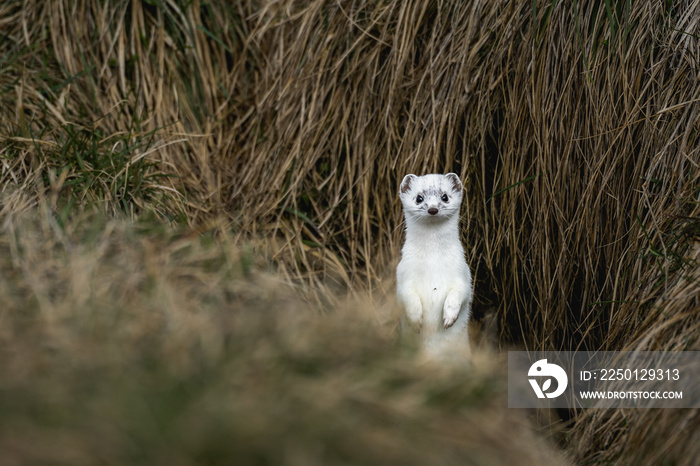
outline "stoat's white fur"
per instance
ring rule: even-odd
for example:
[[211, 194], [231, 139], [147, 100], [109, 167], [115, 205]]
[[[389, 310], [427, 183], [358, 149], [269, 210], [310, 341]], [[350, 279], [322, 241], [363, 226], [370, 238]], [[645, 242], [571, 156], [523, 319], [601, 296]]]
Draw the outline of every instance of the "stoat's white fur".
[[459, 213], [462, 197], [462, 183], [455, 173], [445, 175], [431, 174], [423, 176], [407, 175], [401, 183], [399, 195], [403, 205], [406, 227], [406, 240], [402, 250], [401, 260], [397, 268], [397, 296], [412, 327], [418, 330], [428, 354], [440, 357], [447, 357], [470, 354], [467, 329], [473, 293], [471, 272], [465, 260], [465, 255], [459, 232]]

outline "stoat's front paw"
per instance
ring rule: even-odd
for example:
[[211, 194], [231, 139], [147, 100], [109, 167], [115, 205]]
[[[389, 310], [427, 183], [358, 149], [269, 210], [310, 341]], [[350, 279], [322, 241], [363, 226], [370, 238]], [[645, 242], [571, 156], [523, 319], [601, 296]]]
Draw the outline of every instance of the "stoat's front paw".
[[419, 330], [422, 326], [422, 311], [421, 307], [408, 307], [406, 310], [407, 317], [412, 326]]
[[443, 309], [443, 320], [444, 328], [446, 329], [452, 326], [458, 318], [461, 306], [461, 303], [453, 300], [448, 297], [445, 301]]

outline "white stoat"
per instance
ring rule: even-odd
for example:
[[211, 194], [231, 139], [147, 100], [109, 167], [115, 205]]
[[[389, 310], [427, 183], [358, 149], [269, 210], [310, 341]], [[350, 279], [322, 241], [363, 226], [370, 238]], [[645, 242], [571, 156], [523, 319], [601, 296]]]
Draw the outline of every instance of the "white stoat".
[[403, 205], [406, 227], [406, 239], [397, 269], [397, 296], [412, 327], [418, 330], [428, 355], [442, 358], [470, 354], [467, 327], [473, 295], [472, 279], [459, 234], [459, 215], [463, 186], [458, 176], [452, 172], [445, 175], [433, 174], [418, 176], [410, 174], [404, 177], [399, 190], [399, 195]]

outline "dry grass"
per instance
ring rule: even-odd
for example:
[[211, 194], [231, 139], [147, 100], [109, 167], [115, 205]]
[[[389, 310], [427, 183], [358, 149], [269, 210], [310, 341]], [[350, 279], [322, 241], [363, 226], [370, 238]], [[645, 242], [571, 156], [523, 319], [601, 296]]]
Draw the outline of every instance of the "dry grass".
[[[401, 238], [401, 209], [395, 192], [404, 173], [457, 171], [466, 181], [464, 240], [477, 284], [477, 318], [489, 309], [496, 313], [502, 344], [517, 343], [539, 349], [699, 349], [698, 262], [700, 258], [700, 2], [517, 2], [281, 1], [265, 2], [77, 2], [5, 2], [0, 8], [0, 182], [5, 210], [26, 210], [43, 198], [54, 211], [61, 229], [90, 204], [136, 217], [150, 215], [200, 231], [213, 228], [233, 242], [252, 241], [285, 282], [302, 283], [312, 302], [340, 302], [338, 295], [348, 289], [380, 299], [389, 294]], [[699, 421], [695, 412], [575, 412], [568, 446], [579, 461], [637, 463], [656, 454], [680, 464], [699, 456], [692, 438]]]
[[0, 235], [0, 360], [0, 450], [4, 464], [177, 464], [503, 464], [567, 464], [562, 455], [529, 430], [524, 413], [505, 408], [505, 371], [492, 369], [499, 359], [479, 359], [469, 368], [451, 370], [419, 363], [413, 352], [396, 345], [393, 326], [380, 308], [353, 300], [333, 309], [306, 302], [293, 289], [265, 271], [265, 262], [257, 263], [245, 245], [234, 245], [228, 237], [210, 238], [180, 233], [147, 222], [131, 223], [94, 214], [75, 217], [65, 229], [58, 228], [50, 211], [45, 205], [20, 215], [3, 214]]

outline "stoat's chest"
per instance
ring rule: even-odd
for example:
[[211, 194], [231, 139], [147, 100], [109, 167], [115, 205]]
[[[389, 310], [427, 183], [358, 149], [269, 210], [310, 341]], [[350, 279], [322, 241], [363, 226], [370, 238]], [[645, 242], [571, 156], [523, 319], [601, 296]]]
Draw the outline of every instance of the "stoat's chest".
[[423, 297], [442, 296], [446, 295], [454, 284], [467, 280], [468, 271], [461, 244], [458, 243], [451, 247], [430, 248], [422, 245], [415, 245], [407, 244], [403, 251], [401, 263], [399, 264], [397, 280], [403, 281]]
[[407, 277], [413, 287], [419, 294], [423, 295], [446, 294], [448, 285], [452, 281], [456, 278], [458, 271], [454, 265], [444, 261], [427, 261], [413, 260], [410, 272]]

